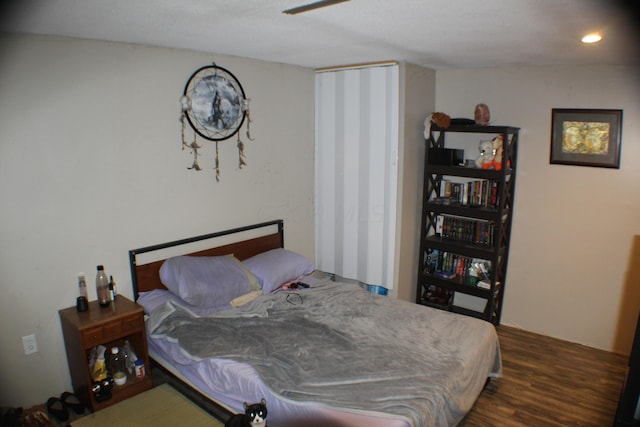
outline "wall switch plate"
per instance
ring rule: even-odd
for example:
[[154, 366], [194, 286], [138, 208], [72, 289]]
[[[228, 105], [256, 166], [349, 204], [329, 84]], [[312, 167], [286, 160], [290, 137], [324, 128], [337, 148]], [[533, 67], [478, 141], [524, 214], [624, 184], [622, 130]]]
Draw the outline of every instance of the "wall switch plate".
[[23, 346], [25, 355], [29, 355], [38, 352], [38, 348], [36, 338], [34, 334], [30, 334], [32, 335], [24, 336], [22, 338]]

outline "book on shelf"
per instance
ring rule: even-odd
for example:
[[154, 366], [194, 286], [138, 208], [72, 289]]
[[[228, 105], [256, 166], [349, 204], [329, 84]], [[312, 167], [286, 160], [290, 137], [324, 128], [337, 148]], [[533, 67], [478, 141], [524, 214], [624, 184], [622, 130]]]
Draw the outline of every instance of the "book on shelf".
[[457, 182], [450, 180], [442, 180], [440, 184], [440, 189], [439, 200], [445, 200], [459, 204], [464, 206], [475, 207], [493, 208], [497, 207], [498, 199], [498, 182], [486, 180], [473, 180], [462, 182]]
[[445, 239], [451, 239], [481, 245], [489, 246], [493, 244], [494, 238], [495, 222], [486, 220], [474, 219], [463, 217], [459, 217], [451, 215], [439, 215], [436, 219], [435, 232]]
[[455, 272], [449, 272], [439, 271], [435, 271], [434, 274], [436, 276], [447, 279], [451, 279], [457, 276], [457, 273]]

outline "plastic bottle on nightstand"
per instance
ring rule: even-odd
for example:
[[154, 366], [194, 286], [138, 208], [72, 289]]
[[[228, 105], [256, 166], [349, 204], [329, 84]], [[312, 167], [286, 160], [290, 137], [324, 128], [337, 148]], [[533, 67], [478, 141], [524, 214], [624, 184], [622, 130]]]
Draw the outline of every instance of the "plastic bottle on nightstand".
[[125, 365], [129, 374], [134, 374], [134, 368], [137, 357], [128, 339], [125, 339], [123, 349], [120, 351], [123, 353], [125, 361]]
[[113, 281], [113, 276], [110, 276], [108, 286], [109, 294], [109, 298], [111, 302], [115, 301], [115, 296], [117, 295], [116, 284], [114, 280]]
[[103, 265], [97, 265], [96, 284], [96, 290], [99, 304], [101, 307], [105, 307], [109, 306], [110, 302], [109, 294], [108, 279], [104, 269]]
[[82, 297], [87, 298], [88, 296], [86, 281], [86, 277], [83, 272], [78, 274], [78, 278], [79, 296]]
[[86, 281], [86, 276], [82, 273], [78, 273], [78, 296], [76, 300], [76, 308], [78, 312], [86, 312], [89, 306], [88, 303], [88, 297]]
[[127, 373], [124, 359], [123, 355], [118, 347], [112, 347], [109, 362], [109, 368], [110, 374], [113, 378], [116, 385], [124, 385], [127, 380]]

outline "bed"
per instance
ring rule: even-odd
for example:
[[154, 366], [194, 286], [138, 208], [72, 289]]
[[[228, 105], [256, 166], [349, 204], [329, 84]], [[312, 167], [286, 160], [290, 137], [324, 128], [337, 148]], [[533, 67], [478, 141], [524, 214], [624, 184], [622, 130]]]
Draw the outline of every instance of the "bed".
[[[501, 375], [500, 349], [495, 327], [486, 321], [423, 306], [372, 293], [357, 284], [338, 282], [316, 271], [308, 258], [284, 248], [284, 229], [282, 219], [141, 248], [129, 251], [134, 298], [145, 308], [148, 345], [152, 361], [192, 390], [204, 401], [213, 402], [230, 413], [243, 412], [243, 402], [267, 401], [269, 425], [273, 427], [303, 426], [404, 427], [455, 426], [464, 418], [488, 381]], [[236, 267], [249, 278], [242, 289], [231, 280], [222, 284], [226, 275], [220, 265], [236, 272]], [[202, 277], [216, 276], [215, 284], [195, 285], [201, 278], [193, 279], [196, 269]], [[207, 263], [203, 273], [196, 266]], [[206, 243], [207, 248], [192, 248]]]

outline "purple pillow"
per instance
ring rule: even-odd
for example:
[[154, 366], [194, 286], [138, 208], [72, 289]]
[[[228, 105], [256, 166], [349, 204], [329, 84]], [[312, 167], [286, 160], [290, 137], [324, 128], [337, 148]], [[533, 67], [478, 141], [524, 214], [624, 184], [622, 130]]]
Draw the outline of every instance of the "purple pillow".
[[271, 293], [282, 285], [297, 279], [314, 271], [315, 267], [309, 259], [302, 255], [282, 248], [278, 248], [265, 252], [261, 253], [243, 261], [243, 263], [249, 271], [254, 274], [262, 288], [263, 294]]
[[225, 256], [204, 257], [196, 256], [177, 256], [165, 260], [160, 269], [160, 278], [162, 283], [173, 293], [191, 305], [199, 307], [217, 307], [227, 305], [235, 298], [258, 288], [257, 278], [236, 258], [232, 255]]

